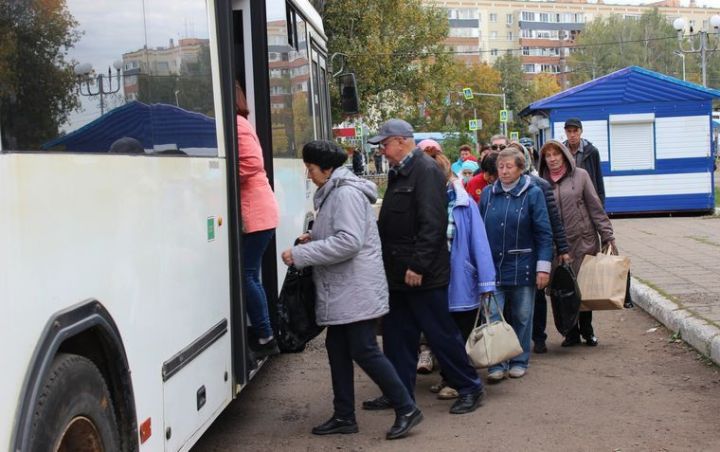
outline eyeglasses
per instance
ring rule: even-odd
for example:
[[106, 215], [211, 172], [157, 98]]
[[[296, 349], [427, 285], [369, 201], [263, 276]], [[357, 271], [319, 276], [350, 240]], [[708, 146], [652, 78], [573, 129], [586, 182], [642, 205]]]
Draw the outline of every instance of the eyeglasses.
[[491, 144], [491, 149], [494, 150], [504, 150], [507, 146], [503, 144], [493, 144], [492, 146]]

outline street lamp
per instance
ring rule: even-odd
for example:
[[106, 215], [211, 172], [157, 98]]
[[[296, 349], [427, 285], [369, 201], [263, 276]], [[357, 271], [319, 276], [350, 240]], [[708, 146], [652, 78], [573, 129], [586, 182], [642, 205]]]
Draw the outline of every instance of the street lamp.
[[[690, 42], [690, 49], [683, 49], [683, 41], [685, 25], [685, 20], [681, 18], [678, 18], [673, 21], [673, 26], [677, 32], [678, 38], [678, 43], [680, 50], [683, 54], [692, 53], [700, 53], [701, 58], [702, 80], [703, 86], [707, 86], [707, 53], [713, 52], [718, 49], [717, 42], [714, 48], [709, 48], [708, 39], [708, 31], [704, 30], [699, 31], [700, 39], [699, 47], [696, 48], [693, 41]], [[720, 28], [720, 15], [713, 15], [710, 20], [710, 28], [715, 31], [710, 32], [714, 35], [717, 35]], [[693, 34], [693, 29], [691, 26], [689, 32]]]
[[682, 58], [682, 80], [685, 81], [686, 79], [686, 74], [685, 59], [685, 55], [682, 51], [677, 50], [672, 53], [681, 58]]
[[[113, 63], [113, 67], [117, 73], [113, 75], [110, 67], [108, 67], [107, 75], [101, 74], [95, 75], [92, 65], [88, 63], [78, 64], [74, 69], [79, 87], [79, 93], [84, 96], [100, 96], [100, 105], [101, 115], [104, 115], [104, 96], [116, 93], [120, 90], [120, 83], [122, 62], [118, 60]], [[94, 79], [97, 83], [97, 88], [94, 92], [91, 86], [91, 81]], [[113, 88], [113, 78], [117, 79]], [[107, 86], [105, 82], [107, 79]]]

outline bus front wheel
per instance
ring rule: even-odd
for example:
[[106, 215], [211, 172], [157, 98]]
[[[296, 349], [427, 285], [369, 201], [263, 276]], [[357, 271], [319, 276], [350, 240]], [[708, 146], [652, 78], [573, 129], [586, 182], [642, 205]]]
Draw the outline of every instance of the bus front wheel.
[[120, 450], [119, 434], [111, 398], [105, 380], [96, 365], [87, 358], [72, 354], [59, 354], [55, 359], [40, 392], [33, 414], [33, 424], [30, 442], [30, 451], [37, 452], [50, 450], [60, 452], [70, 451], [91, 452]]

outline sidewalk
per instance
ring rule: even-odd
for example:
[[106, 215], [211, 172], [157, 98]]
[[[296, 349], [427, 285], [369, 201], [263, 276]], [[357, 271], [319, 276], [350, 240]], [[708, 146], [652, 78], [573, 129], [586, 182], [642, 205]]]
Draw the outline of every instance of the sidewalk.
[[720, 217], [612, 219], [618, 246], [622, 254], [630, 256], [633, 281], [631, 292], [635, 303], [653, 316], [688, 343], [720, 365]]

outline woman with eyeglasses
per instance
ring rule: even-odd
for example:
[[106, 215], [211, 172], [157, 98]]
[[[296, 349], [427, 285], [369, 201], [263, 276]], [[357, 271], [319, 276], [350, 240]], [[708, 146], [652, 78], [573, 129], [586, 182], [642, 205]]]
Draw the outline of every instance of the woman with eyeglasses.
[[378, 197], [375, 184], [359, 177], [343, 166], [347, 158], [345, 151], [331, 141], [320, 140], [308, 143], [303, 147], [302, 156], [311, 180], [318, 188], [314, 197], [316, 216], [312, 231], [299, 237], [300, 244], [284, 251], [281, 256], [285, 263], [300, 268], [312, 266], [316, 293], [316, 318], [318, 325], [327, 325], [326, 346], [332, 380], [334, 413], [328, 420], [312, 429], [314, 435], [346, 434], [358, 432], [355, 411], [353, 362], [358, 364], [381, 389], [396, 412], [395, 422], [386, 435], [387, 440], [405, 437], [413, 427], [422, 421], [423, 416], [392, 364], [379, 348], [376, 337], [376, 320], [389, 312], [389, 296], [378, 229], [372, 205]]
[[552, 233], [544, 195], [541, 188], [533, 184], [523, 172], [526, 165], [525, 155], [519, 149], [509, 148], [500, 152], [497, 159], [498, 181], [483, 190], [480, 203], [480, 211], [485, 225], [495, 267], [496, 277], [495, 296], [498, 304], [491, 303], [491, 321], [499, 320], [499, 310], [503, 310], [506, 303], [510, 305], [511, 322], [524, 352], [512, 359], [489, 368], [488, 381], [499, 382], [508, 375], [513, 378], [521, 378], [526, 374], [529, 363], [535, 295], [535, 290], [544, 288], [548, 285], [553, 253]]

